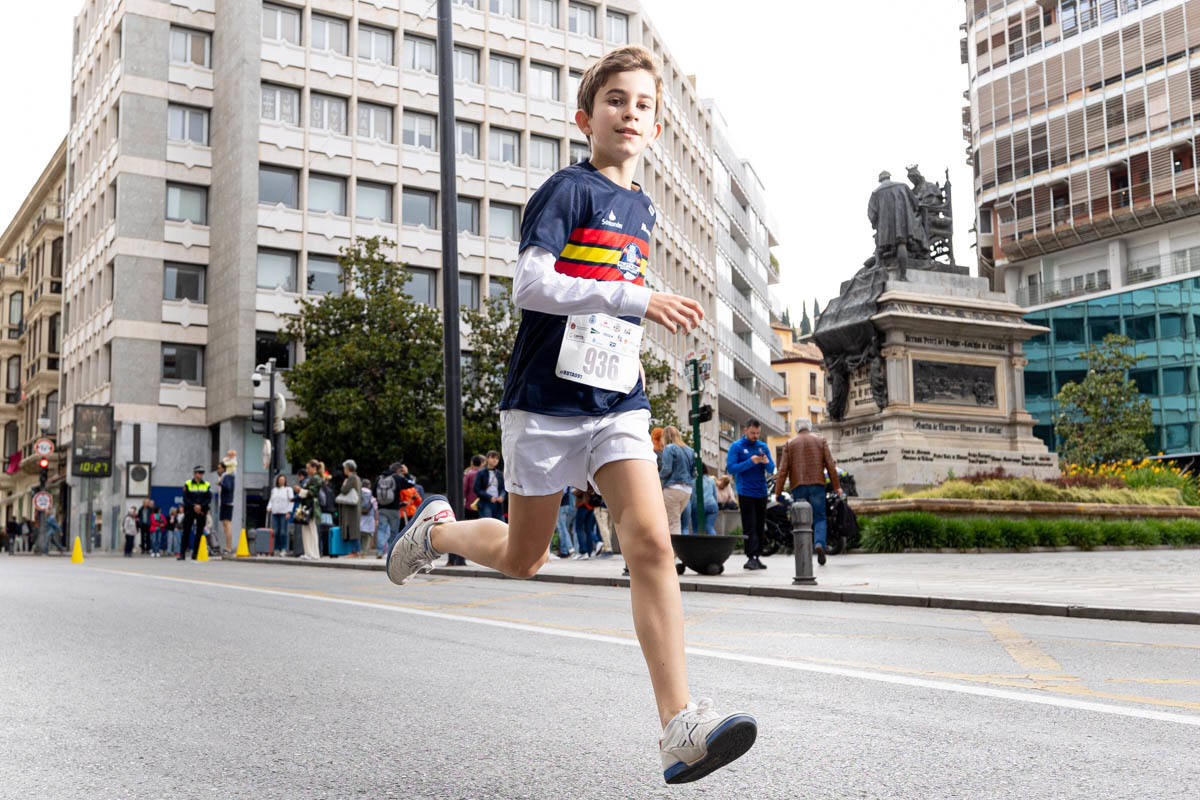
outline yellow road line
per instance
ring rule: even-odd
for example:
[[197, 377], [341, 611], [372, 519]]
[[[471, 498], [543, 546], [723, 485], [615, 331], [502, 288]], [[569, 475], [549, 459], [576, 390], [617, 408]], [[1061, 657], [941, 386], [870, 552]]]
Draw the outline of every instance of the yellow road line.
[[1054, 658], [1041, 650], [1030, 640], [1012, 628], [1001, 618], [988, 615], [979, 618], [985, 628], [1004, 648], [1019, 665], [1028, 670], [1045, 673], [1062, 672], [1062, 667]]
[[731, 602], [708, 610], [685, 616], [684, 621], [684, 628], [687, 629], [700, 624], [727, 611], [738, 607], [744, 604], [744, 601]]
[[569, 587], [542, 592], [532, 593], [515, 593], [484, 600], [462, 603], [441, 605], [433, 607], [442, 610], [473, 608], [513, 600], [536, 598], [541, 598], [563, 594], [574, 590]]

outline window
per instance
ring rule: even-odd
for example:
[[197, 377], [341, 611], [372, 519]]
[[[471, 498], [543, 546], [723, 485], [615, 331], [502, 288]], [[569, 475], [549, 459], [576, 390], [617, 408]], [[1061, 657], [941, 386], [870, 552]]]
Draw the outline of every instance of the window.
[[1041, 371], [1025, 371], [1025, 387], [1027, 398], [1048, 398], [1050, 393], [1049, 373]]
[[359, 137], [370, 138], [389, 143], [394, 142], [393, 108], [386, 106], [364, 102], [360, 100], [357, 105], [357, 131]]
[[818, 394], [817, 373], [813, 372], [809, 372], [809, 395], [815, 396]]
[[616, 44], [628, 44], [629, 40], [628, 31], [628, 18], [625, 14], [612, 11], [607, 12], [607, 39], [609, 43]]
[[511, 279], [500, 278], [496, 277], [490, 277], [488, 283], [488, 293], [489, 299], [497, 299], [507, 301], [511, 294]]
[[4, 434], [4, 444], [5, 450], [4, 455], [7, 457], [18, 451], [19, 447], [19, 436], [18, 425], [16, 421], [10, 421], [5, 425]]
[[489, 56], [489, 82], [492, 87], [518, 92], [520, 91], [519, 69], [520, 65], [518, 59], [494, 53]]
[[529, 22], [555, 28], [559, 27], [559, 5], [558, 0], [530, 0], [529, 7]]
[[568, 29], [571, 33], [594, 38], [596, 37], [596, 10], [594, 6], [572, 2], [568, 5]]
[[436, 74], [436, 50], [434, 40], [410, 36], [404, 36], [404, 59], [403, 66], [407, 69], [427, 72]]
[[458, 155], [465, 155], [474, 158], [479, 158], [479, 127], [478, 123], [456, 120], [455, 124]]
[[308, 294], [322, 295], [327, 294], [341, 294], [343, 290], [341, 270], [336, 256], [309, 254], [307, 261], [306, 290]]
[[276, 250], [260, 249], [257, 255], [257, 284], [259, 288], [272, 290], [279, 289], [290, 292], [296, 291], [296, 280], [297, 258], [296, 253]]
[[408, 146], [421, 147], [436, 151], [437, 147], [436, 116], [419, 112], [405, 111], [403, 117], [403, 144]]
[[570, 142], [570, 160], [572, 164], [578, 163], [590, 159], [590, 148], [587, 144], [575, 142]]
[[308, 188], [308, 210], [317, 213], [332, 213], [339, 216], [346, 216], [346, 179], [342, 177], [310, 173]]
[[520, 166], [520, 136], [519, 132], [495, 127], [491, 127], [489, 133], [489, 159], [494, 162], [508, 163]]
[[532, 97], [550, 100], [559, 100], [559, 88], [558, 84], [559, 72], [556, 67], [531, 62], [529, 73], [529, 92]]
[[458, 281], [459, 306], [474, 309], [478, 308], [479, 304], [479, 277], [475, 275], [468, 275], [460, 274]]
[[358, 59], [366, 61], [378, 61], [390, 65], [394, 64], [394, 36], [391, 30], [371, 26], [360, 23], [358, 27]]
[[423, 226], [430, 229], [436, 228], [436, 216], [437, 192], [414, 189], [405, 189], [402, 194], [402, 223], [406, 226]]
[[195, 224], [207, 225], [207, 191], [205, 187], [180, 184], [167, 183], [166, 219], [173, 221], [190, 221]]
[[1162, 371], [1162, 393], [1165, 395], [1184, 395], [1190, 392], [1189, 380], [1190, 368], [1164, 368]]
[[336, 133], [345, 134], [347, 130], [347, 102], [344, 98], [321, 94], [314, 92], [310, 96], [310, 113], [309, 124], [312, 128], [329, 130]]
[[342, 19], [315, 14], [311, 18], [311, 28], [310, 43], [313, 50], [324, 50], [344, 55], [348, 53], [348, 22]]
[[413, 301], [424, 304], [431, 307], [436, 305], [436, 271], [413, 268], [406, 268], [410, 278], [404, 283], [403, 290]]
[[356, 217], [364, 219], [377, 219], [389, 223], [393, 221], [393, 189], [391, 185], [365, 181], [360, 179], [356, 184]]
[[161, 382], [185, 382], [195, 385], [203, 385], [203, 347], [199, 346], [163, 343], [161, 347]]
[[577, 102], [579, 87], [582, 77], [582, 72], [573, 70], [569, 70], [568, 75], [568, 96], [567, 100], [570, 102]]
[[292, 344], [284, 341], [277, 332], [269, 331], [255, 331], [255, 364], [264, 364], [274, 357], [276, 368], [290, 368], [292, 364]]
[[1135, 382], [1139, 394], [1154, 395], [1158, 394], [1158, 371], [1155, 369], [1144, 369], [1144, 370], [1129, 371], [1129, 379]]
[[208, 146], [209, 142], [208, 119], [208, 110], [176, 105], [168, 105], [168, 139], [174, 141], [190, 141], [198, 145]]
[[1149, 341], [1156, 338], [1155, 323], [1155, 319], [1153, 315], [1141, 317], [1129, 318], [1125, 320], [1126, 335], [1137, 341]]
[[264, 165], [260, 165], [259, 174], [259, 203], [272, 206], [281, 204], [288, 208], [298, 209], [299, 171], [294, 169]]
[[194, 303], [205, 304], [205, 267], [197, 265], [183, 264], [167, 262], [164, 266], [164, 284], [163, 299], [168, 300], [187, 300]]
[[530, 168], [547, 171], [557, 171], [559, 167], [559, 140], [540, 136], [531, 136], [529, 158]]
[[[21, 361], [20, 356], [10, 356], [7, 362], [7, 389], [11, 392], [16, 392], [20, 389]], [[9, 402], [18, 402], [14, 400]]]
[[62, 328], [61, 321], [61, 313], [55, 313], [48, 319], [47, 349], [50, 354], [59, 354], [61, 345], [60, 336]]
[[515, 205], [497, 202], [491, 202], [489, 206], [489, 236], [493, 238], [508, 239], [515, 241], [520, 241], [520, 208]]
[[300, 125], [300, 92], [294, 88], [263, 83], [261, 93], [261, 118], [270, 121], [277, 121], [297, 126]]
[[490, 13], [501, 14], [516, 18], [519, 18], [518, 0], [490, 0]]
[[301, 11], [297, 9], [264, 3], [262, 11], [262, 36], [266, 39], [274, 39], [286, 41], [298, 45], [300, 41]]
[[477, 84], [479, 83], [480, 56], [478, 49], [455, 45], [453, 52], [453, 71], [455, 79]]
[[452, 0], [453, 5], [461, 5], [472, 8], [477, 10], [479, 7], [479, 0]]
[[458, 232], [465, 232], [475, 235], [479, 235], [479, 213], [480, 203], [479, 199], [459, 196], [456, 203], [456, 210]]
[[170, 61], [177, 63], [191, 64], [208, 69], [211, 69], [211, 40], [209, 34], [205, 32], [176, 27], [172, 27], [170, 31]]
[[23, 318], [23, 292], [18, 291], [11, 294], [9, 301], [9, 326], [21, 326]]

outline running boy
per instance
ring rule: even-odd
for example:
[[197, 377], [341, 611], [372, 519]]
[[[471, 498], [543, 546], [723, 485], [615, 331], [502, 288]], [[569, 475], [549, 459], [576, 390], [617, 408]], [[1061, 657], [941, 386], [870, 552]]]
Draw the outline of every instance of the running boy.
[[634, 625], [649, 671], [663, 730], [659, 745], [666, 783], [696, 781], [744, 754], [756, 739], [757, 723], [750, 714], [717, 715], [708, 699], [691, 702], [687, 681], [680, 591], [649, 431], [649, 406], [640, 375], [641, 317], [685, 333], [698, 325], [704, 313], [696, 300], [646, 289], [643, 278], [656, 209], [632, 179], [642, 153], [660, 134], [661, 75], [653, 56], [644, 47], [630, 46], [612, 51], [586, 71], [580, 83], [575, 122], [591, 142], [591, 159], [558, 171], [539, 188], [526, 207], [512, 299], [523, 312], [501, 403], [502, 442], [510, 504], [508, 525], [494, 518], [457, 522], [445, 497], [429, 496], [388, 553], [387, 570], [390, 580], [401, 585], [444, 553], [454, 552], [513, 577], [531, 577], [546, 560], [564, 486], [595, 486], [606, 499], [629, 569]]

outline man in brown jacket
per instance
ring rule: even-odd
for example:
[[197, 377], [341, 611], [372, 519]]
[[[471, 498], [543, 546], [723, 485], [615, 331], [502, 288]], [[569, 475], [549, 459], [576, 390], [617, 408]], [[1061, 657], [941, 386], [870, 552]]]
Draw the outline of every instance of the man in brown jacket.
[[794, 500], [804, 499], [811, 505], [814, 536], [814, 548], [820, 565], [826, 564], [826, 550], [827, 530], [826, 526], [825, 473], [827, 472], [835, 492], [840, 495], [842, 491], [835, 464], [828, 445], [824, 438], [811, 431], [811, 421], [800, 420], [796, 422], [797, 435], [785, 445], [776, 477], [775, 494], [782, 492], [790, 480]]

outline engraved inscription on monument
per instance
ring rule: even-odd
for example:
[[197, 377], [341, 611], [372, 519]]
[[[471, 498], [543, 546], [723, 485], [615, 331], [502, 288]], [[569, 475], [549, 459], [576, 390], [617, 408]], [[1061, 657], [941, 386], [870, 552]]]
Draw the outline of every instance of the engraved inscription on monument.
[[919, 403], [925, 403], [996, 408], [996, 367], [967, 364], [960, 364], [915, 360], [912, 364], [913, 374], [914, 400]]

